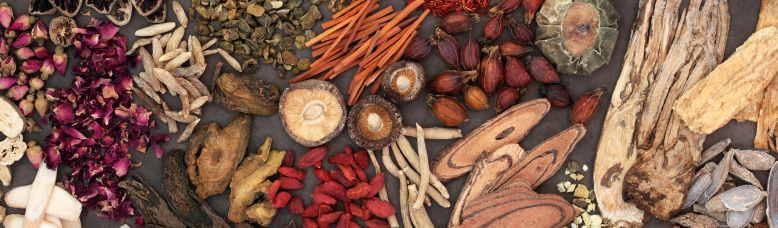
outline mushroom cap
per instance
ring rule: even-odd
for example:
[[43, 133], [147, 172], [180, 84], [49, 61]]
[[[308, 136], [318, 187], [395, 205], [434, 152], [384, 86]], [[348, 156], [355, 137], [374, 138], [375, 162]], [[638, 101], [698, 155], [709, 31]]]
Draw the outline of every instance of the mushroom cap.
[[418, 63], [410, 61], [401, 61], [391, 64], [383, 73], [383, 78], [381, 84], [384, 95], [387, 99], [398, 105], [405, 104], [417, 99], [423, 87], [426, 83], [426, 78], [424, 68]]
[[345, 126], [347, 117], [347, 111], [343, 96], [334, 84], [320, 80], [313, 79], [293, 84], [286, 88], [280, 99], [279, 112], [283, 126], [289, 136], [299, 143], [307, 147], [315, 147], [327, 143], [341, 133]]
[[52, 4], [47, 0], [30, 0], [29, 6], [28, 7], [28, 11], [29, 11], [31, 15], [52, 15], [56, 10]]
[[131, 0], [132, 4], [133, 4], [140, 15], [146, 17], [151, 15], [157, 12], [160, 8], [165, 6], [165, 0]]
[[76, 21], [72, 18], [63, 16], [59, 16], [51, 21], [49, 27], [49, 32], [50, 38], [54, 44], [59, 45], [57, 46], [67, 47], [71, 45], [71, 40], [74, 36], [73, 28], [77, 27]]
[[357, 102], [352, 108], [349, 114], [348, 121], [348, 128], [350, 136], [359, 146], [369, 150], [378, 150], [383, 148], [395, 141], [400, 135], [402, 124], [402, 118], [398, 110], [392, 103], [380, 96], [372, 95]]
[[106, 15], [115, 25], [120, 26], [124, 26], [130, 22], [133, 11], [133, 7], [128, 1], [130, 0], [117, 0], [116, 8], [114, 10], [111, 14]]
[[67, 17], [72, 17], [77, 15], [83, 2], [82, 0], [48, 0], [61, 14]]

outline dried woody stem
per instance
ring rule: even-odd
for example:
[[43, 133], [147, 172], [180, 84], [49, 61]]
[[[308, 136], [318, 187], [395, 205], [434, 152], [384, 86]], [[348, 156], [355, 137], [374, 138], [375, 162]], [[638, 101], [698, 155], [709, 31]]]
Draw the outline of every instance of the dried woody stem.
[[[397, 144], [407, 160], [413, 168], [417, 170], [422, 174], [423, 166], [422, 162], [420, 158], [420, 154], [417, 154], [413, 149], [408, 140], [404, 135], [400, 135], [397, 141]], [[448, 199], [449, 195], [446, 187], [440, 181], [435, 175], [430, 172], [430, 183], [438, 189], [445, 198]], [[421, 153], [421, 146], [417, 142], [417, 144]], [[417, 128], [417, 133], [418, 131], [421, 128]], [[428, 165], [429, 163], [424, 162]], [[425, 150], [426, 153], [426, 147]]]
[[[380, 164], [377, 159], [373, 151], [371, 150], [367, 150], [372, 163], [375, 169], [375, 175], [377, 176], [382, 173]], [[387, 219], [390, 225], [390, 227], [395, 228], [399, 228], [399, 224], [397, 219], [395, 215], [393, 214], [394, 215], [390, 215]], [[389, 202], [388, 196], [386, 188], [385, 184], [379, 192], [379, 197], [381, 200]], [[392, 174], [396, 176], [396, 172]]]
[[[433, 128], [423, 128], [424, 132], [424, 139], [439, 139], [443, 140], [460, 138], [463, 137], [462, 133], [460, 129], [452, 128], [431, 127]], [[416, 128], [408, 126], [403, 126], [401, 133], [405, 136], [412, 137], [416, 137], [417, 133], [416, 132]]]
[[[429, 186], [430, 179], [430, 175], [428, 159], [426, 151], [426, 147], [424, 139], [424, 132], [422, 128], [417, 124], [417, 144], [419, 151], [419, 161], [420, 167], [417, 168], [421, 174], [421, 181], [419, 185], [419, 191], [424, 193]], [[420, 194], [413, 206], [414, 209], [419, 209], [423, 207], [422, 202], [423, 204], [424, 194]]]

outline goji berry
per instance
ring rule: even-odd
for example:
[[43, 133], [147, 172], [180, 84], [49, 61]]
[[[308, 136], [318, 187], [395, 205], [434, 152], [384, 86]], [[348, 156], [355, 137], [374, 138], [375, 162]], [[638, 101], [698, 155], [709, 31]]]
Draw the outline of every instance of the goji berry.
[[322, 215], [328, 214], [333, 212], [333, 210], [331, 206], [327, 205], [320, 205], [318, 210], [318, 214], [321, 216]]
[[331, 177], [329, 172], [323, 169], [318, 168], [314, 168], [314, 172], [318, 178], [319, 179], [324, 182], [331, 181], [333, 181], [332, 177]]
[[324, 227], [328, 228], [331, 227], [332, 224], [331, 223], [327, 223], [320, 221], [322, 220], [318, 220], [316, 221], [319, 228], [320, 227]]
[[300, 197], [294, 196], [296, 197], [292, 197], [287, 204], [287, 209], [288, 209], [290, 213], [299, 215], [303, 213], [304, 211], [304, 205], [302, 200]]
[[282, 192], [278, 192], [274, 200], [273, 202], [272, 200], [272, 206], [276, 208], [278, 208], [285, 207], [291, 198], [291, 195], [287, 192], [280, 191]]
[[346, 213], [342, 215], [341, 216], [338, 221], [336, 228], [349, 228], [352, 219], [352, 215]]
[[[363, 182], [368, 182], [367, 177], [364, 171], [365, 170], [363, 170], [359, 168], [354, 168], [353, 170], [355, 173], [358, 179]], [[352, 165], [355, 166], [357, 165]]]
[[304, 186], [299, 180], [294, 178], [288, 177], [280, 177], [277, 181], [281, 182], [280, 183], [280, 188], [283, 189], [290, 190], [303, 188]]
[[337, 165], [347, 179], [351, 181], [357, 181], [356, 173], [354, 171], [351, 167], [352, 166], [348, 165], [337, 164]]
[[359, 225], [352, 221], [351, 221], [349, 225], [349, 228], [361, 228]]
[[353, 155], [353, 151], [351, 147], [347, 145], [345, 147], [344, 145], [344, 150], [347, 155], [351, 156]]
[[363, 201], [361, 206], [364, 214], [364, 215], [367, 219], [362, 219], [365, 220], [370, 219], [368, 218], [372, 217], [372, 213], [368, 210], [364, 202]]
[[302, 224], [303, 228], [318, 228], [317, 222], [310, 218], [303, 218], [302, 220]]
[[267, 194], [268, 198], [269, 201], [273, 202], [276, 195], [280, 187], [280, 183], [281, 184], [279, 180], [276, 180], [271, 186], [269, 189]]
[[365, 205], [370, 212], [378, 217], [382, 218], [386, 218], [394, 214], [395, 214], [395, 210], [393, 206], [389, 202], [383, 201], [377, 198], [368, 198], [363, 201]]
[[304, 177], [306, 173], [306, 171], [293, 168], [289, 167], [279, 167], [277, 170], [281, 175], [294, 178], [298, 180], [302, 180]]
[[332, 156], [326, 160], [330, 163], [339, 164], [346, 166], [350, 166], [350, 165], [354, 164], [354, 160], [352, 156], [345, 154], [336, 154]]
[[388, 222], [384, 220], [380, 219], [373, 219], [365, 221], [366, 226], [369, 228], [389, 228], [390, 226]]
[[352, 188], [347, 191], [347, 195], [351, 200], [361, 198], [368, 194], [369, 193], [371, 189], [370, 185], [364, 182], [359, 182], [356, 186]]
[[320, 191], [327, 194], [327, 195], [331, 196], [339, 201], [346, 203], [350, 203], [351, 199], [348, 198], [346, 194], [346, 188], [338, 183], [333, 181], [331, 181], [320, 184]]
[[295, 159], [296, 158], [294, 153], [290, 148], [285, 155], [285, 156], [282, 162], [282, 167], [291, 167], [294, 165]]
[[299, 159], [298, 163], [298, 167], [301, 168], [306, 168], [312, 166], [319, 168], [321, 167], [321, 161], [326, 155], [327, 151], [326, 146], [322, 145], [317, 147], [312, 148]]
[[354, 159], [354, 160], [357, 165], [363, 170], [369, 167], [370, 161], [369, 155], [366, 150], [361, 150], [353, 155]]
[[318, 210], [319, 206], [318, 204], [315, 204], [308, 206], [301, 215], [302, 217], [309, 218], [313, 218], [318, 216]]
[[354, 181], [348, 180], [345, 176], [342, 171], [341, 171], [333, 170], [335, 171], [331, 171], [330, 174], [334, 181], [335, 181], [344, 187], [352, 187], [356, 185], [356, 182]]
[[368, 211], [367, 211], [360, 206], [360, 205], [352, 203], [353, 204], [348, 204], [348, 207], [347, 207], [352, 215], [359, 217], [363, 220], [367, 220], [373, 215]]
[[345, 212], [339, 211], [335, 211], [337, 212], [333, 212], [322, 215], [319, 216], [318, 221], [326, 223], [334, 223], [338, 221], [342, 215], [346, 214]]
[[383, 187], [384, 186], [385, 174], [381, 173], [377, 175], [370, 181], [370, 186], [371, 190], [370, 191], [365, 197], [372, 197], [376, 195]]
[[334, 198], [324, 193], [314, 193], [310, 195], [314, 203], [330, 205], [338, 203], [336, 202], [338, 201]]

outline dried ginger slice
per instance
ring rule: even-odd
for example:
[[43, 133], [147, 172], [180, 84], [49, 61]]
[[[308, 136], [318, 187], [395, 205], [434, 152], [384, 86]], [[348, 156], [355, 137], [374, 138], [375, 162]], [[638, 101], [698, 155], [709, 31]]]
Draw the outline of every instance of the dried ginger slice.
[[[762, 29], [766, 27], [774, 26], [778, 26], [778, 0], [762, 0], [759, 18], [756, 28], [757, 31]], [[757, 122], [760, 114], [760, 110], [764, 111], [761, 106], [763, 104], [763, 100], [764, 94], [760, 94], [760, 95], [740, 112], [735, 117], [736, 121], [742, 122], [748, 120], [748, 121]], [[776, 114], [767, 114], [773, 116]], [[766, 147], [759, 149], [768, 149]], [[767, 140], [768, 139], [763, 139], [759, 141]], [[755, 142], [756, 145], [756, 139]]]

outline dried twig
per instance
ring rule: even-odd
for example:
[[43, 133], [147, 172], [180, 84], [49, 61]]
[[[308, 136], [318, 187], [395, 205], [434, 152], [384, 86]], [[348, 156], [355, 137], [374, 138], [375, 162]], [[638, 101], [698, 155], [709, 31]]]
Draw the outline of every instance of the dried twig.
[[[463, 137], [462, 133], [460, 129], [452, 128], [447, 128], [434, 127], [430, 128], [424, 128], [425, 133], [424, 135], [425, 139], [440, 139], [444, 140], [449, 139], [454, 139]], [[408, 126], [403, 126], [401, 133], [405, 136], [412, 137], [416, 137], [417, 133], [416, 132], [416, 128]]]
[[[426, 151], [426, 147], [424, 139], [424, 132], [422, 128], [417, 124], [417, 145], [419, 153], [420, 166], [418, 170], [421, 174], [421, 181], [419, 185], [419, 191], [423, 193], [425, 192], [429, 185], [430, 179], [430, 173], [427, 155]], [[413, 206], [416, 210], [422, 208], [423, 196], [417, 198]]]
[[394, 174], [399, 177], [400, 181], [400, 198], [401, 210], [401, 214], [405, 227], [412, 227], [411, 224], [411, 220], [409, 211], [408, 190], [408, 182], [403, 172], [399, 171]]
[[[400, 135], [397, 141], [397, 144], [402, 152], [408, 160], [412, 167], [417, 170], [421, 173], [423, 168], [418, 155], [413, 149], [410, 143], [406, 137], [402, 135]], [[449, 194], [446, 187], [440, 181], [434, 174], [430, 173], [430, 183], [447, 199], [449, 198]], [[424, 162], [427, 164], [428, 168], [428, 163]]]

